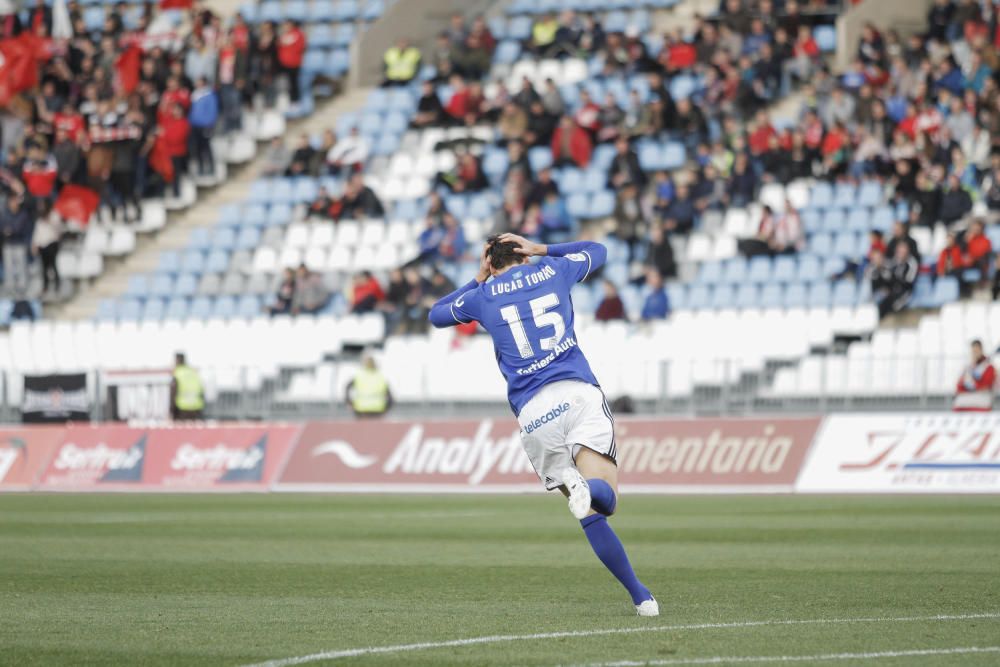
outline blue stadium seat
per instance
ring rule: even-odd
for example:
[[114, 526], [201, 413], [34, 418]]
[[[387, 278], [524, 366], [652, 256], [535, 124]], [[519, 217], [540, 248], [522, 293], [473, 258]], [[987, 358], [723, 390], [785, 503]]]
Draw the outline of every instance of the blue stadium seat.
[[265, 226], [267, 219], [267, 207], [260, 204], [252, 204], [244, 207], [242, 211], [241, 221], [241, 225], [246, 226]]
[[211, 314], [212, 318], [217, 318], [228, 319], [234, 317], [236, 313], [236, 298], [229, 296], [219, 296], [214, 302]]
[[724, 266], [722, 283], [726, 284], [735, 285], [742, 283], [747, 279], [748, 267], [747, 260], [741, 257], [737, 257], [726, 261]]
[[[318, 48], [312, 48], [306, 52], [303, 60], [302, 67], [303, 71], [308, 74], [316, 74], [324, 71], [326, 65], [327, 55], [325, 51]], [[318, 43], [314, 46], [320, 46]]]
[[495, 208], [490, 199], [486, 194], [475, 194], [470, 197], [468, 209], [468, 214], [470, 218], [483, 220], [487, 219], [491, 219], [495, 211]]
[[937, 279], [934, 284], [933, 307], [939, 307], [952, 302], [959, 300], [960, 296], [959, 282], [956, 278], [949, 276], [944, 276]]
[[368, 0], [362, 11], [361, 18], [368, 22], [376, 20], [381, 17], [385, 10], [385, 8], [383, 0]]
[[236, 242], [236, 249], [254, 250], [259, 245], [261, 238], [261, 233], [258, 227], [241, 227]]
[[833, 291], [832, 300], [832, 306], [848, 306], [853, 307], [857, 301], [857, 285], [854, 281], [848, 280], [836, 281]]
[[246, 22], [252, 24], [257, 22], [257, 15], [258, 15], [256, 2], [247, 2], [240, 5], [238, 12]]
[[686, 151], [684, 145], [679, 142], [667, 142], [663, 148], [662, 163], [662, 169], [673, 170], [682, 168], [686, 162]]
[[712, 298], [712, 293], [709, 287], [702, 285], [693, 285], [689, 290], [687, 296], [687, 307], [696, 310], [703, 310], [710, 307]]
[[702, 263], [697, 276], [697, 282], [707, 285], [713, 285], [723, 282], [724, 276], [723, 263], [716, 261], [707, 261]]
[[934, 293], [934, 285], [929, 275], [919, 275], [915, 283], [913, 293], [909, 305], [914, 308], [931, 308], [940, 305], [935, 302]]
[[355, 28], [352, 24], [344, 23], [336, 26], [333, 31], [332, 42], [334, 46], [348, 47], [354, 39], [356, 32]]
[[162, 251], [159, 255], [157, 271], [163, 273], [177, 273], [180, 269], [180, 257], [178, 253], [174, 251]]
[[778, 256], [774, 261], [772, 276], [772, 281], [783, 283], [791, 282], [795, 279], [797, 271], [796, 262], [795, 258], [788, 256]]
[[284, 226], [290, 223], [293, 216], [292, 206], [286, 203], [284, 204], [273, 204], [268, 211], [266, 226]]
[[834, 26], [830, 25], [818, 25], [813, 30], [813, 37], [817, 45], [822, 52], [831, 52], [836, 50], [836, 30]]
[[858, 243], [856, 234], [852, 232], [842, 232], [835, 236], [832, 250], [832, 254], [841, 257], [854, 257], [856, 254]]
[[384, 117], [381, 112], [377, 112], [373, 110], [368, 110], [359, 118], [358, 127], [360, 134], [370, 137], [375, 136], [381, 133], [384, 121]]
[[304, 0], [287, 0], [284, 4], [284, 13], [287, 18], [297, 22], [304, 22], [307, 17], [308, 6]]
[[583, 172], [583, 187], [586, 192], [591, 193], [595, 193], [604, 190], [607, 184], [607, 170], [598, 168], [592, 165]]
[[130, 297], [141, 298], [145, 297], [149, 292], [150, 287], [148, 277], [144, 274], [136, 274], [129, 277], [125, 294]]
[[772, 281], [772, 260], [768, 257], [756, 257], [751, 260], [747, 277], [748, 281], [755, 284], [760, 284]]
[[528, 157], [531, 168], [534, 173], [551, 166], [553, 162], [552, 150], [544, 145], [531, 148], [528, 152]]
[[331, 22], [335, 19], [334, 3], [330, 0], [312, 0], [308, 10], [307, 18], [310, 23], [326, 23]]
[[262, 305], [257, 296], [251, 295], [242, 295], [238, 301], [235, 314], [239, 317], [248, 319], [253, 318], [261, 314], [262, 310]]
[[735, 307], [736, 297], [736, 291], [735, 286], [723, 284], [717, 286], [713, 289], [709, 305], [710, 308], [717, 310], [731, 308]]
[[615, 148], [611, 145], [606, 143], [604, 144], [599, 144], [593, 151], [590, 168], [605, 173], [608, 171], [616, 153]]
[[584, 191], [584, 172], [577, 168], [573, 167], [568, 167], [561, 170], [558, 176], [558, 183], [560, 191], [564, 196]]
[[215, 229], [212, 234], [210, 243], [211, 247], [221, 249], [232, 249], [236, 244], [236, 234], [234, 229], [230, 227], [221, 227]]
[[257, 15], [258, 21], [263, 22], [271, 21], [274, 22], [281, 22], [283, 12], [280, 2], [268, 0], [260, 4]]
[[688, 308], [688, 299], [687, 290], [683, 284], [679, 283], [671, 283], [666, 286], [667, 293], [670, 304], [672, 310], [679, 310]]
[[823, 229], [823, 222], [824, 216], [822, 212], [817, 209], [805, 209], [801, 214], [801, 220], [805, 231], [810, 234], [822, 231]]
[[148, 295], [154, 297], [165, 297], [171, 295], [174, 290], [174, 280], [170, 274], [160, 274], [155, 274], [149, 286]]
[[177, 279], [174, 285], [173, 296], [188, 297], [194, 296], [197, 290], [198, 278], [192, 274], [181, 274]]
[[821, 229], [826, 232], [833, 233], [844, 231], [846, 228], [846, 216], [842, 208], [828, 208], [823, 214]]
[[335, 6], [335, 19], [339, 21], [354, 21], [359, 17], [360, 11], [357, 0], [339, 0]]
[[833, 187], [828, 183], [820, 181], [814, 185], [810, 193], [809, 207], [823, 210], [833, 205]]
[[870, 227], [870, 215], [868, 209], [862, 206], [858, 206], [850, 210], [847, 215], [846, 226], [846, 230], [857, 232], [867, 232]]
[[798, 281], [802, 283], [808, 283], [820, 280], [823, 276], [820, 261], [815, 255], [804, 255], [799, 257], [798, 266]]
[[784, 304], [784, 290], [781, 284], [770, 283], [762, 286], [758, 301], [759, 306], [763, 308], [781, 308]]
[[451, 214], [460, 219], [466, 218], [468, 215], [467, 211], [469, 204], [469, 200], [467, 195], [459, 194], [446, 195], [444, 199], [445, 206]]
[[662, 153], [660, 146], [654, 142], [642, 142], [638, 147], [638, 157], [641, 168], [645, 171], [656, 171], [667, 168], [663, 166]]
[[840, 182], [835, 185], [834, 194], [834, 206], [846, 209], [855, 206], [857, 198], [857, 188], [853, 183], [845, 182]]
[[615, 205], [615, 196], [613, 192], [609, 190], [603, 190], [594, 194], [591, 200], [590, 207], [590, 217], [595, 218], [605, 217], [609, 216], [613, 213]]
[[861, 185], [858, 191], [857, 204], [864, 207], [873, 208], [883, 203], [883, 195], [881, 185], [875, 181], [864, 181]]
[[101, 299], [98, 305], [96, 316], [96, 320], [103, 322], [114, 322], [117, 318], [117, 303], [112, 299]]
[[163, 299], [157, 298], [149, 298], [143, 305], [140, 319], [145, 322], [157, 322], [163, 320], [165, 313], [165, 303]]
[[379, 136], [374, 146], [373, 153], [377, 156], [389, 156], [397, 152], [400, 149], [402, 133], [396, 133], [388, 132]]
[[517, 60], [521, 52], [521, 45], [517, 41], [511, 40], [504, 40], [498, 44], [494, 56], [494, 62], [498, 64], [512, 64]]
[[832, 290], [829, 281], [821, 281], [812, 284], [808, 291], [807, 302], [809, 307], [822, 308], [829, 308], [832, 298]]
[[292, 196], [293, 203], [309, 203], [316, 198], [318, 191], [318, 185], [316, 179], [309, 177], [301, 177], [294, 180]]
[[332, 77], [337, 77], [343, 75], [349, 70], [350, 64], [350, 59], [349, 52], [345, 49], [335, 49], [330, 53], [324, 73]]
[[681, 74], [674, 77], [670, 82], [668, 89], [672, 98], [677, 99], [685, 99], [689, 98], [697, 92], [701, 85], [696, 76]]
[[210, 235], [208, 229], [203, 227], [199, 227], [192, 230], [188, 243], [188, 248], [199, 249], [206, 249], [210, 247], [211, 243]]
[[810, 252], [821, 256], [825, 256], [831, 254], [833, 250], [833, 239], [831, 235], [827, 233], [820, 233], [814, 235], [809, 241], [808, 245]]
[[874, 209], [871, 216], [870, 225], [872, 229], [876, 229], [886, 233], [890, 230], [895, 220], [895, 212], [891, 206], [883, 205]]
[[214, 249], [209, 252], [205, 265], [205, 273], [222, 273], [226, 271], [229, 265], [229, 251], [222, 249]]
[[532, 29], [532, 23], [530, 18], [523, 16], [518, 16], [511, 19], [508, 25], [507, 34], [508, 38], [519, 41], [527, 40], [530, 37]]
[[127, 298], [120, 301], [117, 308], [117, 317], [119, 321], [124, 321], [131, 322], [140, 320], [142, 312], [142, 301], [132, 298]]
[[239, 205], [231, 204], [223, 205], [219, 210], [219, 217], [217, 223], [218, 226], [223, 226], [234, 227], [239, 225], [241, 220], [241, 208]]
[[758, 307], [760, 296], [757, 285], [749, 284], [741, 284], [737, 289], [735, 300], [735, 307], [742, 309], [746, 309]]
[[193, 250], [188, 250], [183, 255], [180, 266], [180, 270], [187, 273], [191, 273], [200, 274], [204, 272], [205, 260], [205, 256], [201, 251]]
[[176, 297], [169, 300], [167, 304], [164, 317], [169, 320], [182, 320], [187, 318], [189, 305], [187, 299], [178, 297]]
[[202, 320], [209, 319], [212, 313], [213, 307], [213, 302], [211, 298], [204, 296], [199, 296], [191, 301], [186, 317], [190, 319], [195, 319]]
[[784, 306], [787, 308], [794, 308], [805, 307], [808, 302], [807, 288], [805, 283], [793, 283], [786, 286], [784, 297]]

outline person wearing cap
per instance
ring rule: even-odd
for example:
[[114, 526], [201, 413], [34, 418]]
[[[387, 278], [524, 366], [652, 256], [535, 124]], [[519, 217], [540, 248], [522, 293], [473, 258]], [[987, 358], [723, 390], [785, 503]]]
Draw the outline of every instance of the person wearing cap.
[[953, 404], [953, 410], [957, 412], [988, 412], [992, 410], [996, 380], [996, 372], [988, 357], [984, 353], [982, 342], [978, 339], [971, 342], [971, 363], [965, 370], [957, 383], [956, 392]]

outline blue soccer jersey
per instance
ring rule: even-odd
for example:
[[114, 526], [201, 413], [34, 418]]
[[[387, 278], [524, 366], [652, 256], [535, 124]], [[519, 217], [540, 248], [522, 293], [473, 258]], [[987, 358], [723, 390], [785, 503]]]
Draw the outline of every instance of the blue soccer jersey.
[[508, 399], [515, 414], [546, 384], [563, 380], [577, 380], [597, 385], [597, 381], [576, 340], [571, 288], [603, 265], [607, 255], [605, 246], [591, 241], [548, 245], [548, 254], [536, 263], [516, 266], [482, 285], [474, 280], [437, 302], [430, 312], [430, 320], [437, 328], [478, 321], [492, 337], [499, 368], [508, 384]]

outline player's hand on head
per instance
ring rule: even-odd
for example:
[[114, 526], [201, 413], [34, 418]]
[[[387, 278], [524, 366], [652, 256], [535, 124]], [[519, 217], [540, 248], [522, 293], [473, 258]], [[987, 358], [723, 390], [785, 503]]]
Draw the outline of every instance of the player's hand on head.
[[511, 242], [517, 244], [516, 252], [523, 255], [530, 256], [538, 256], [546, 254], [547, 248], [545, 245], [533, 242], [518, 235], [511, 233], [504, 233], [498, 237], [498, 242]]
[[476, 278], [476, 281], [481, 283], [486, 281], [491, 276], [489, 255], [488, 254], [490, 246], [489, 242], [484, 244], [480, 257], [480, 263]]

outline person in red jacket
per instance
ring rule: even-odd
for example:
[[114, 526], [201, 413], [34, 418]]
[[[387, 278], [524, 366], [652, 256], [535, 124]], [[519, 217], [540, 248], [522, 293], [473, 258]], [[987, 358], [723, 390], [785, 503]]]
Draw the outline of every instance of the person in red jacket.
[[586, 167], [590, 160], [592, 149], [592, 141], [588, 133], [583, 129], [569, 116], [564, 116], [555, 130], [551, 144], [554, 163], [557, 167], [567, 166]]
[[988, 276], [992, 251], [991, 241], [984, 233], [984, 225], [982, 221], [977, 219], [971, 223], [966, 234], [966, 264], [971, 268], [976, 268], [980, 270], [982, 276]]
[[971, 351], [972, 361], [957, 383], [956, 394], [953, 404], [953, 411], [973, 411], [988, 412], [992, 410], [996, 372], [989, 359], [984, 355], [982, 342], [975, 339], [971, 344]]
[[353, 282], [351, 313], [357, 314], [366, 313], [374, 311], [378, 303], [384, 300], [385, 294], [379, 282], [369, 271], [364, 270], [355, 275]]
[[306, 39], [301, 29], [293, 21], [284, 21], [281, 26], [277, 47], [277, 61], [288, 78], [290, 99], [294, 105], [300, 101], [300, 87], [299, 76], [306, 48]]
[[173, 184], [174, 197], [179, 197], [181, 176], [187, 169], [188, 143], [190, 132], [190, 125], [183, 107], [179, 104], [175, 104], [172, 108], [170, 115], [161, 121], [161, 131], [166, 151], [172, 162], [174, 175]]
[[955, 276], [959, 274], [967, 268], [965, 256], [959, 244], [955, 233], [949, 233], [947, 237], [946, 245], [940, 252], [937, 263], [936, 272], [938, 277], [949, 276], [947, 275]]

